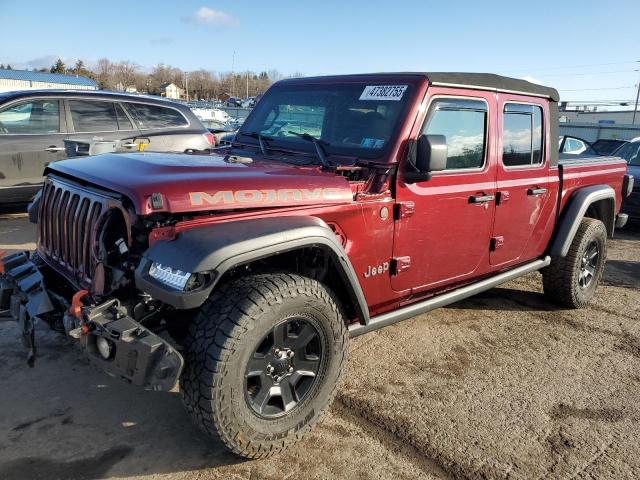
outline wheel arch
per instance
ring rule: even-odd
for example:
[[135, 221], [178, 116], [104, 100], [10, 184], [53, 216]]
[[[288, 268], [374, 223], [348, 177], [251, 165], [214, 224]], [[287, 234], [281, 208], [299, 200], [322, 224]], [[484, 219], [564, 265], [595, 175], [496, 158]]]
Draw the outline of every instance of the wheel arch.
[[[154, 297], [179, 309], [198, 308], [217, 286], [231, 277], [241, 274], [243, 269], [249, 269], [265, 271], [277, 269], [304, 274], [325, 283], [336, 295], [350, 318], [355, 318], [362, 323], [367, 323], [369, 319], [367, 304], [356, 274], [347, 255], [334, 232], [324, 221], [316, 217], [292, 217], [254, 219], [204, 226], [181, 232], [175, 240], [155, 242], [145, 253], [136, 271], [136, 286]], [[148, 271], [152, 261], [191, 273], [212, 272], [212, 280], [206, 287], [194, 292], [171, 291], [149, 276]], [[325, 270], [318, 279], [317, 271], [300, 261], [315, 256], [326, 265], [318, 267]]]
[[550, 245], [549, 253], [553, 256], [565, 257], [567, 254], [582, 220], [586, 217], [601, 220], [604, 224], [609, 236], [613, 235], [615, 220], [616, 198], [614, 189], [607, 185], [595, 185], [578, 189], [567, 202], [563, 212], [559, 218]]

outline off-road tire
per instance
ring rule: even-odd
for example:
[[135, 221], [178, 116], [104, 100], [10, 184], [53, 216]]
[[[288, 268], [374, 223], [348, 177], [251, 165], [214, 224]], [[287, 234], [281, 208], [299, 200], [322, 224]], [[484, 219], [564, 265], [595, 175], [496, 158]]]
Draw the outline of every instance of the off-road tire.
[[[607, 235], [606, 228], [602, 221], [590, 218], [583, 218], [566, 257], [554, 257], [550, 265], [542, 270], [543, 280], [543, 288], [545, 296], [560, 305], [569, 308], [582, 308], [586, 306], [593, 296], [602, 276], [606, 259], [606, 245]], [[580, 287], [579, 278], [582, 266], [581, 262], [586, 253], [588, 248], [594, 244], [598, 245], [599, 255], [592, 279], [586, 288]]]
[[[318, 281], [294, 274], [277, 273], [248, 276], [223, 285], [205, 302], [191, 324], [184, 343], [185, 368], [181, 378], [182, 401], [195, 423], [213, 438], [220, 441], [234, 453], [247, 458], [263, 458], [279, 452], [296, 442], [309, 432], [333, 400], [341, 377], [346, 367], [348, 344], [348, 333], [341, 310], [332, 292]], [[290, 412], [273, 419], [262, 418], [253, 411], [246, 398], [244, 371], [261, 339], [276, 325], [293, 315], [301, 315], [313, 322], [325, 342], [324, 362], [317, 376], [317, 380], [305, 399]]]

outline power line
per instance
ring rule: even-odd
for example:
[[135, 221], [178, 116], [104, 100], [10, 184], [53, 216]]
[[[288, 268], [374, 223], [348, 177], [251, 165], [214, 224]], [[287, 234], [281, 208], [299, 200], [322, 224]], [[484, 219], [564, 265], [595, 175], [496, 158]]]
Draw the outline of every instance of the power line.
[[[526, 73], [532, 72], [554, 70], [589, 67], [600, 66], [620, 65], [627, 64], [640, 63], [640, 59], [635, 61], [614, 62], [604, 63], [588, 64], [550, 67], [536, 68], [527, 70]], [[522, 72], [526, 72], [523, 69]]]
[[623, 73], [636, 72], [636, 70], [615, 70], [617, 71], [594, 72], [569, 73], [540, 74], [536, 75], [541, 77], [554, 76], [562, 76], [566, 77], [571, 76], [576, 76], [599, 75], [612, 74], [619, 73]]
[[607, 87], [595, 88], [573, 89], [557, 89], [557, 90], [565, 92], [580, 91], [589, 91], [610, 90], [632, 89], [634, 89], [637, 87], [633, 86], [622, 86], [620, 87]]

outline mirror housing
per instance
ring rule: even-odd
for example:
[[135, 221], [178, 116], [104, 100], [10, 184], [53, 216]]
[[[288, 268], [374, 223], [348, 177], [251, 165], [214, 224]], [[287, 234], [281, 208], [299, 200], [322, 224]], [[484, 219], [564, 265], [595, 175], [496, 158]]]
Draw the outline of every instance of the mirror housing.
[[442, 171], [446, 169], [448, 153], [447, 149], [446, 136], [442, 135], [431, 135], [421, 134], [413, 146], [412, 150], [412, 154], [407, 165], [414, 168], [405, 170], [405, 179], [407, 183], [415, 183], [421, 181], [428, 181], [431, 177], [431, 172], [438, 171]]

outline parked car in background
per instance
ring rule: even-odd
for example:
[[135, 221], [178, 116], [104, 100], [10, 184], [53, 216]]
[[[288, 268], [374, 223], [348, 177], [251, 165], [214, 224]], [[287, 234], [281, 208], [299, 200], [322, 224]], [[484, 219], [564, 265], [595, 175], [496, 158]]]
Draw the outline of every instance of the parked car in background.
[[205, 128], [187, 106], [158, 98], [146, 96], [96, 91], [31, 90], [0, 93], [0, 203], [21, 202], [28, 201], [41, 188], [44, 168], [53, 162], [67, 158], [64, 140], [109, 141], [118, 140], [118, 151], [138, 151], [140, 143], [145, 143], [145, 151], [170, 152], [183, 152], [187, 150], [206, 150], [214, 145], [213, 135]]
[[226, 106], [233, 107], [241, 107], [242, 104], [242, 100], [239, 98], [234, 97], [230, 97], [225, 103]]
[[628, 174], [634, 177], [635, 180], [632, 194], [624, 200], [622, 207], [622, 211], [627, 214], [634, 220], [640, 220], [640, 138], [637, 138], [624, 145], [614, 152], [614, 155], [622, 158], [628, 163]]
[[244, 108], [252, 108], [255, 106], [256, 102], [256, 101], [255, 97], [249, 97], [242, 101], [241, 107]]
[[227, 112], [218, 108], [192, 108], [191, 109], [198, 119], [203, 122], [215, 122], [224, 124], [230, 120], [230, 117]]
[[588, 141], [577, 137], [570, 136], [564, 135], [566, 136], [560, 136], [559, 143], [559, 153], [563, 154], [572, 155], [597, 156], [598, 154]]
[[591, 145], [595, 151], [599, 154], [604, 155], [610, 155], [623, 146], [629, 142], [625, 140], [615, 139], [599, 139], [592, 143]]

